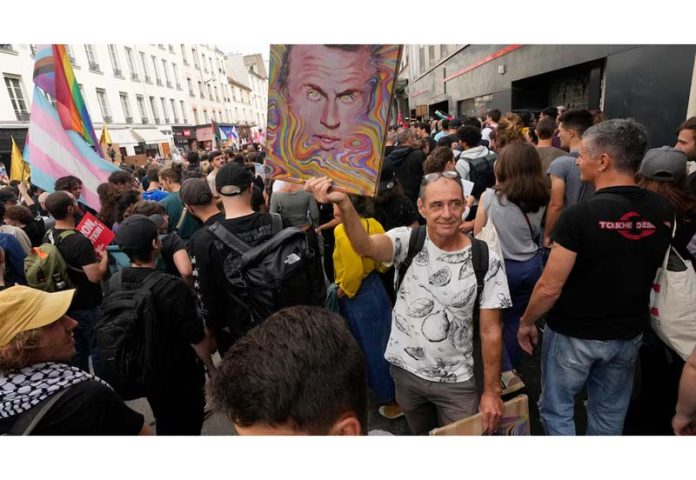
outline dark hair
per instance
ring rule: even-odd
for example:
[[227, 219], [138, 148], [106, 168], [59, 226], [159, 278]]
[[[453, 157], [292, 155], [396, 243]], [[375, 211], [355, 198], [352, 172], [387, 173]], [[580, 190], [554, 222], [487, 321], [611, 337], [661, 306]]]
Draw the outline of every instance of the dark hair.
[[454, 157], [451, 148], [441, 146], [435, 148], [428, 156], [423, 165], [423, 171], [424, 175], [437, 172], [443, 172], [448, 162], [453, 161]]
[[426, 122], [420, 122], [415, 125], [419, 128], [426, 131], [429, 135], [431, 133], [431, 129], [429, 124]]
[[598, 109], [594, 109], [590, 110], [590, 112], [593, 116], [593, 124], [601, 123], [607, 119], [605, 114], [602, 110]]
[[198, 164], [200, 161], [200, 157], [197, 151], [189, 151], [187, 155], [187, 160], [192, 164]]
[[470, 148], [477, 147], [480, 143], [482, 138], [481, 131], [479, 128], [468, 125], [460, 127], [457, 131], [458, 139], [463, 142]]
[[693, 116], [684, 121], [677, 129], [676, 134], [678, 135], [681, 130], [687, 129], [691, 130], [694, 135], [695, 139], [696, 137], [696, 116]]
[[476, 117], [472, 116], [468, 116], [463, 119], [463, 126], [470, 126], [475, 127], [479, 129], [481, 129], [481, 121]]
[[4, 218], [8, 218], [19, 222], [26, 226], [33, 222], [33, 216], [31, 210], [25, 206], [21, 205], [14, 205], [12, 206], [7, 206], [3, 215]]
[[497, 123], [500, 119], [501, 117], [501, 113], [499, 109], [492, 109], [487, 112], [487, 116], [489, 116], [493, 121]]
[[129, 208], [128, 214], [125, 218], [128, 216], [136, 214], [141, 214], [147, 216], [155, 214], [165, 215], [166, 211], [165, 207], [157, 202], [153, 201], [145, 200], [141, 200], [134, 203], [130, 209]]
[[68, 214], [68, 207], [74, 206], [75, 200], [73, 196], [66, 191], [61, 190], [50, 194], [46, 199], [45, 203], [47, 211], [57, 220], [62, 220], [66, 218]]
[[120, 193], [116, 199], [116, 205], [115, 209], [116, 215], [116, 222], [122, 222], [125, 217], [132, 213], [129, 209], [136, 203], [139, 201], [140, 197], [139, 192], [132, 190], [131, 190]]
[[396, 197], [400, 197], [404, 196], [403, 188], [397, 177], [393, 177], [389, 182], [393, 182], [392, 188], [380, 188], [374, 198], [374, 205], [376, 210], [378, 206], [386, 204], [391, 200]]
[[147, 169], [147, 176], [150, 182], [158, 182], [159, 180], [159, 171], [160, 171], [162, 167], [158, 166], [153, 166]]
[[585, 109], [575, 109], [573, 110], [568, 110], [559, 117], [558, 121], [563, 124], [563, 128], [575, 130], [581, 138], [586, 130], [593, 126], [594, 120], [592, 113]]
[[637, 172], [644, 156], [647, 145], [647, 132], [644, 126], [631, 119], [612, 119], [597, 124], [587, 129], [583, 135], [583, 142], [590, 156], [595, 157], [602, 153], [608, 153], [613, 159], [613, 168], [622, 172], [633, 175]]
[[116, 200], [121, 191], [115, 186], [117, 185], [107, 182], [100, 184], [97, 188], [97, 193], [99, 197], [101, 207], [97, 217], [104, 224], [111, 229], [116, 219]]
[[445, 118], [446, 119], [442, 119], [442, 125], [441, 123], [442, 129], [443, 131], [449, 129], [449, 119]]
[[678, 221], [683, 221], [690, 218], [696, 214], [696, 197], [688, 190], [686, 177], [682, 178], [680, 182], [665, 182], [652, 180], [644, 178], [641, 173], [637, 173], [636, 178], [638, 186], [656, 193], [665, 198], [671, 205], [675, 212]]
[[367, 388], [365, 363], [362, 351], [347, 327], [345, 320], [338, 315], [323, 308], [306, 306], [295, 306], [280, 310], [233, 344], [218, 367], [218, 374], [209, 383], [208, 392], [216, 409], [226, 414], [234, 423], [244, 427], [260, 424], [270, 426], [288, 426], [294, 430], [319, 435], [328, 433], [333, 424], [345, 413], [354, 413], [360, 422], [363, 432], [367, 432]]
[[551, 117], [554, 121], [557, 119], [558, 115], [558, 108], [555, 106], [551, 106], [543, 109], [542, 112], [545, 116]]
[[110, 174], [108, 178], [108, 182], [117, 185], [131, 185], [134, 179], [133, 174], [122, 170], [114, 172]]
[[215, 158], [223, 155], [223, 152], [218, 150], [214, 150], [216, 151], [211, 151], [208, 155], [208, 157], [210, 160], [211, 161]]
[[202, 173], [201, 172], [196, 170], [196, 171], [187, 171], [184, 177], [184, 181], [193, 178], [198, 178], [203, 179], [207, 177]]
[[69, 191], [81, 185], [82, 185], [82, 181], [78, 178], [71, 175], [61, 177], [56, 180], [54, 186], [55, 191]]
[[246, 158], [244, 154], [242, 153], [236, 153], [232, 159], [233, 162], [236, 163], [242, 164], [246, 163]]
[[142, 167], [137, 167], [134, 173], [136, 178], [139, 179], [144, 178], [142, 177], [146, 176], [146, 169]]
[[369, 218], [374, 216], [374, 203], [372, 197], [363, 196], [355, 194], [349, 194], [348, 196], [355, 209], [359, 216], [365, 218]]
[[557, 125], [556, 124], [555, 118], [548, 117], [544, 117], [537, 122], [536, 129], [539, 139], [546, 140], [551, 139], [555, 130]]
[[502, 149], [495, 164], [495, 171], [497, 183], [494, 188], [497, 194], [506, 196], [507, 200], [519, 206], [522, 211], [526, 213], [535, 212], [548, 203], [549, 199], [548, 185], [542, 172], [541, 160], [535, 147], [531, 144], [519, 142], [512, 142]]
[[181, 163], [173, 163], [169, 166], [163, 167], [159, 172], [159, 179], [166, 179], [174, 183], [181, 183], [183, 174], [183, 167]]

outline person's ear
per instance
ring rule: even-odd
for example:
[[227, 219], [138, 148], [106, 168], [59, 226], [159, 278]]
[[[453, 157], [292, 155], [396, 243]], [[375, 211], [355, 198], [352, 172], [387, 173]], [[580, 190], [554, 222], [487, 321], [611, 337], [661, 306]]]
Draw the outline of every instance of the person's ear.
[[334, 436], [340, 435], [343, 436], [359, 436], [367, 432], [363, 432], [359, 421], [352, 412], [341, 417], [327, 432], [327, 435]]
[[425, 217], [424, 212], [425, 206], [422, 199], [419, 197], [417, 200], [417, 208], [419, 212], [422, 217]]
[[599, 161], [598, 170], [599, 172], [603, 172], [609, 169], [611, 166], [613, 162], [613, 158], [607, 154], [606, 153], [602, 153], [599, 157]]

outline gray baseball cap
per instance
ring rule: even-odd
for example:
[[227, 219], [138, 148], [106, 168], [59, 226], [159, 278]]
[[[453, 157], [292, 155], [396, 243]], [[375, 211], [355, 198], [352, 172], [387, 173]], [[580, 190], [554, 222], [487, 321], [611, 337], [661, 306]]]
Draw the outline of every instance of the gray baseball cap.
[[639, 172], [644, 178], [660, 182], [679, 182], [686, 176], [687, 170], [687, 157], [685, 153], [672, 147], [667, 146], [663, 146], [658, 148], [654, 148], [647, 151], [640, 166]]

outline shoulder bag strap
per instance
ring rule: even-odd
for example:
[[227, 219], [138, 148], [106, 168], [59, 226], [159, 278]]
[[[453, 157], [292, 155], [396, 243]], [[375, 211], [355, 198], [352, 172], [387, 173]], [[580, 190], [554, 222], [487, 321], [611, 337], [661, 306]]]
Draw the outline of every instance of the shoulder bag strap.
[[60, 391], [39, 403], [38, 405], [33, 408], [34, 412], [29, 411], [19, 416], [9, 433], [11, 435], [30, 435], [31, 433], [41, 420], [53, 406], [70, 388], [67, 388]]
[[537, 245], [540, 245], [540, 235], [539, 233], [535, 234], [531, 225], [531, 223], [526, 212], [523, 211], [520, 206], [515, 203], [515, 204], [521, 212], [523, 215], [525, 219], [529, 229], [531, 238], [533, 242]]
[[219, 223], [217, 223], [207, 228], [211, 233], [226, 246], [240, 255], [250, 250], [252, 248], [236, 236]]
[[178, 234], [181, 230], [181, 228], [186, 218], [188, 212], [185, 206], [183, 207], [182, 208], [182, 212], [177, 223], [175, 227], [175, 230]]
[[407, 255], [404, 261], [399, 268], [397, 274], [397, 279], [395, 287], [395, 292], [398, 292], [399, 288], [405, 277], [407, 271], [411, 264], [413, 259], [422, 249], [425, 242], [426, 234], [426, 226], [422, 225], [411, 230]]

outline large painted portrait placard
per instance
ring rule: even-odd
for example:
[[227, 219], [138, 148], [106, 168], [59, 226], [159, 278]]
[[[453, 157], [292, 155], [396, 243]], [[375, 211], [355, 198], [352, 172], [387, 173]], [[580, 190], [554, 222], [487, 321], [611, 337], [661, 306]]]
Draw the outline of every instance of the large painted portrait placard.
[[380, 172], [392, 98], [401, 49], [400, 45], [271, 45], [268, 122], [266, 147], [267, 161], [272, 178], [299, 183], [316, 176], [328, 176], [333, 178], [335, 188], [348, 192], [371, 196], [375, 194]]

